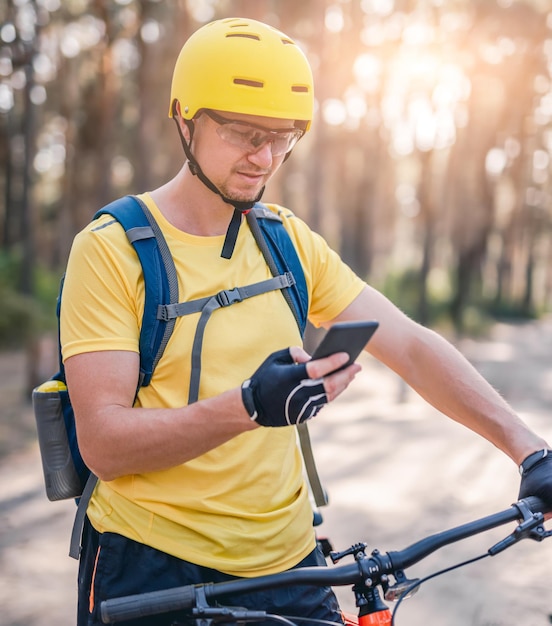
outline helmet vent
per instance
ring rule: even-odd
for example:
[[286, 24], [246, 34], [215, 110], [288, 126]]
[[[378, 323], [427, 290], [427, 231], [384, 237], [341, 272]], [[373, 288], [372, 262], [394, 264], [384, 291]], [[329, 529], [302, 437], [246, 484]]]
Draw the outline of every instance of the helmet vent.
[[289, 39], [283, 39], [281, 40], [284, 45], [296, 45], [294, 44], [296, 43]]
[[291, 90], [292, 92], [303, 93], [307, 93], [309, 92], [309, 88], [307, 86], [301, 85], [292, 85]]
[[226, 34], [226, 38], [238, 37], [256, 40], [260, 42], [260, 37], [254, 34], [244, 33], [239, 33], [235, 32], [237, 33], [230, 33]]
[[248, 79], [238, 78], [233, 78], [233, 83], [237, 85], [241, 85], [258, 88], [262, 88], [264, 87], [264, 83], [260, 81], [256, 81]]

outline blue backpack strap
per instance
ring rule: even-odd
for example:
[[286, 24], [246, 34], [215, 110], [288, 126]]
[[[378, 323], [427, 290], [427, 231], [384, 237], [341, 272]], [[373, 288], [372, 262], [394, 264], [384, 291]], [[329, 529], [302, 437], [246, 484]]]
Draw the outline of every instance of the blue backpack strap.
[[[158, 319], [157, 312], [159, 304], [170, 304], [178, 302], [178, 287], [176, 271], [168, 246], [158, 225], [145, 204], [135, 196], [125, 196], [105, 206], [94, 215], [94, 219], [107, 214], [119, 222], [124, 229], [128, 240], [134, 248], [141, 264], [145, 286], [144, 311], [139, 338], [140, 370], [137, 389], [150, 383], [153, 372], [168, 342], [174, 327], [175, 320]], [[79, 559], [82, 531], [89, 502], [98, 479], [94, 474], [90, 472], [79, 501], [71, 535], [69, 555], [74, 558]], [[60, 356], [60, 377], [64, 378], [64, 371]], [[58, 320], [61, 303], [61, 288], [58, 300]]]
[[[292, 274], [293, 280], [290, 286], [282, 289], [282, 293], [295, 317], [302, 336], [304, 336], [308, 316], [309, 302], [308, 291], [304, 272], [294, 244], [284, 226], [281, 218], [261, 203], [257, 203], [247, 215], [248, 224], [265, 259], [273, 275], [284, 274]], [[327, 494], [321, 483], [312, 450], [307, 422], [298, 425], [297, 429], [306, 472], [315, 504], [319, 507], [328, 504]]]
[[[295, 317], [302, 336], [304, 336], [307, 322], [309, 303], [308, 291], [303, 269], [294, 244], [284, 226], [281, 218], [261, 203], [256, 203], [253, 209], [248, 213], [247, 218], [250, 228], [273, 275], [292, 273], [295, 280], [293, 285], [282, 290], [283, 294]], [[262, 238], [257, 237], [260, 231]]]
[[170, 251], [159, 227], [145, 204], [135, 196], [125, 196], [105, 206], [95, 214], [94, 219], [106, 214], [110, 215], [122, 225], [129, 241], [134, 248], [141, 264], [145, 286], [145, 302], [139, 342], [140, 360], [140, 375], [138, 387], [149, 385], [154, 370], [167, 344], [174, 327], [175, 320], [158, 319], [157, 312], [160, 304], [169, 304], [178, 302], [178, 287], [176, 271]]

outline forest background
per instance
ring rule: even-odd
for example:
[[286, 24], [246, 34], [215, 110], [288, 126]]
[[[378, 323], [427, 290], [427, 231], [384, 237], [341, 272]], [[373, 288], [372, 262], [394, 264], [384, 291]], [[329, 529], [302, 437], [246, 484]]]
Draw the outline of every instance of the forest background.
[[287, 206], [321, 233], [354, 269], [422, 323], [465, 334], [475, 332], [492, 317], [536, 317], [550, 309], [552, 276], [550, 155], [552, 151], [552, 13], [547, 0], [137, 0], [3, 0], [0, 9], [0, 348], [26, 347], [28, 354], [28, 390], [39, 381], [40, 337], [55, 327], [55, 298], [73, 237], [100, 206], [123, 194], [149, 190], [174, 175], [184, 159], [174, 123], [167, 117], [171, 74], [177, 54], [188, 35], [208, 20], [238, 15], [263, 20], [292, 36], [306, 52], [315, 74], [316, 113], [312, 128], [263, 196]]

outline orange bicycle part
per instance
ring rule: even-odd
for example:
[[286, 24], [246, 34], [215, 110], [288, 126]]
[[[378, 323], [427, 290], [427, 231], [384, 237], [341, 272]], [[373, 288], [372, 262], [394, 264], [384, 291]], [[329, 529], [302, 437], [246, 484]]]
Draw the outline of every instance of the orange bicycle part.
[[391, 626], [392, 621], [392, 617], [391, 613], [389, 609], [379, 611], [361, 616], [358, 619], [358, 626]]

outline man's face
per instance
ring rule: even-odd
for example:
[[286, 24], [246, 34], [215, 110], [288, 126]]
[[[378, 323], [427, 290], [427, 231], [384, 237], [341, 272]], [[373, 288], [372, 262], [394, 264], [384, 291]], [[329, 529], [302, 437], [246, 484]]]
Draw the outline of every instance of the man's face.
[[250, 201], [255, 199], [263, 187], [278, 169], [284, 160], [288, 145], [293, 146], [302, 133], [294, 128], [292, 120], [287, 120], [242, 114], [214, 111], [202, 113], [195, 121], [195, 129], [192, 145], [192, 151], [201, 168], [206, 175], [226, 197], [238, 201]]

